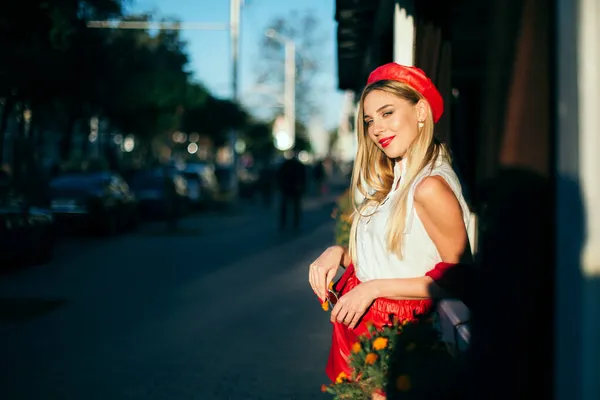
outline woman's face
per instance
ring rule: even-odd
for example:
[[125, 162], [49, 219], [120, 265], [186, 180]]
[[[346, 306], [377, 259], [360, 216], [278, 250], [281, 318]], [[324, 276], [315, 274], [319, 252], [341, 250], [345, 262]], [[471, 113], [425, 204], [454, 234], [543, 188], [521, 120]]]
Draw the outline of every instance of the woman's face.
[[365, 97], [363, 106], [365, 126], [370, 140], [377, 146], [390, 158], [394, 159], [404, 157], [409, 147], [413, 142], [419, 133], [418, 122], [425, 120], [424, 115], [421, 119], [419, 109], [422, 108], [422, 101], [415, 106], [408, 101], [397, 96], [381, 90], [374, 90]]

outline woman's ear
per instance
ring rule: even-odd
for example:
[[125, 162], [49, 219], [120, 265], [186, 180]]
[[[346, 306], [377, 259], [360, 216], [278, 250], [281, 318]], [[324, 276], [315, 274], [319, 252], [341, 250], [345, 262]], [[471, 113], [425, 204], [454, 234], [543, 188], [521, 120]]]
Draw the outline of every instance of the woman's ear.
[[421, 99], [416, 105], [417, 120], [421, 122], [425, 121], [427, 116], [428, 106], [427, 102], [425, 100]]

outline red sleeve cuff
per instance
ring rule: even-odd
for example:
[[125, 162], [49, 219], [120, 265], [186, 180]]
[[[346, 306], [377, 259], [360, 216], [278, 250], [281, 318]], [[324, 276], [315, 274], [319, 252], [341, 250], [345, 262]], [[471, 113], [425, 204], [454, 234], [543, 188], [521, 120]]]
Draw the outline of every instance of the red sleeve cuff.
[[446, 272], [448, 270], [456, 265], [458, 265], [454, 263], [440, 262], [436, 264], [434, 268], [426, 273], [425, 276], [429, 276], [431, 278], [435, 281], [437, 281], [441, 279]]

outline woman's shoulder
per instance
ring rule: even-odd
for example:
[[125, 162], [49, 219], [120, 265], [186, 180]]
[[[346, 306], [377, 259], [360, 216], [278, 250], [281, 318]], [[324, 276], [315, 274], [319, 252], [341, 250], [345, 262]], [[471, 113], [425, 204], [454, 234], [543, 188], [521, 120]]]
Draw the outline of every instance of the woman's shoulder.
[[415, 187], [414, 194], [415, 202], [422, 204], [428, 204], [434, 202], [436, 203], [440, 200], [442, 200], [449, 196], [453, 198], [455, 197], [454, 191], [447, 180], [443, 177], [439, 175], [429, 175], [422, 178]]
[[413, 184], [412, 191], [414, 201], [421, 204], [428, 203], [438, 203], [439, 200], [453, 198], [458, 195], [462, 191], [460, 182], [449, 160], [439, 157], [421, 172]]

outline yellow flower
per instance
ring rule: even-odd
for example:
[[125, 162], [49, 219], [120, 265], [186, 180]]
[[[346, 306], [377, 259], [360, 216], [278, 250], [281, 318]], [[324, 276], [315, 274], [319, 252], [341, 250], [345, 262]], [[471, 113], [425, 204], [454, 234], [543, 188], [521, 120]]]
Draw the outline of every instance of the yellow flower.
[[339, 384], [342, 383], [344, 383], [342, 382], [348, 378], [346, 377], [348, 377], [346, 373], [342, 371], [337, 377], [335, 382]]
[[356, 353], [360, 352], [362, 348], [360, 343], [359, 342], [355, 342], [352, 346], [352, 352], [356, 354]]
[[334, 208], [334, 209], [331, 214], [331, 218], [335, 219], [338, 215], [339, 211], [339, 208]]
[[409, 391], [411, 388], [411, 381], [409, 376], [407, 375], [400, 375], [396, 380], [396, 385], [398, 390], [404, 392]]
[[329, 302], [327, 301], [323, 301], [325, 302], [322, 302], [321, 306], [324, 311], [328, 311], [329, 309]]
[[365, 363], [369, 365], [370, 365], [374, 364], [377, 360], [378, 359], [378, 355], [374, 353], [368, 353], [366, 357], [365, 358]]
[[413, 351], [416, 347], [416, 343], [412, 342], [410, 343], [406, 346], [406, 351], [409, 352]]
[[388, 339], [383, 337], [378, 337], [380, 338], [375, 339], [373, 343], [373, 348], [376, 350], [382, 350], [386, 348], [388, 344]]

